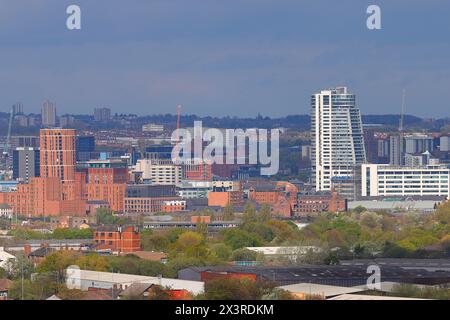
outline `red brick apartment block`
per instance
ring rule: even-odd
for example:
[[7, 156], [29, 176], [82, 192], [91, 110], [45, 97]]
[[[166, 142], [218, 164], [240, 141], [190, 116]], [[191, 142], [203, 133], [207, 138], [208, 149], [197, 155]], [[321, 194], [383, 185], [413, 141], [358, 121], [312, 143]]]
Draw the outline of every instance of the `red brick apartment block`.
[[56, 177], [63, 181], [67, 181], [74, 180], [74, 176], [76, 165], [76, 130], [72, 129], [40, 129], [40, 174], [42, 178], [52, 177]]
[[119, 252], [129, 253], [141, 250], [140, 232], [138, 228], [133, 226], [124, 226], [122, 227], [99, 227], [94, 234], [94, 241], [97, 246], [97, 249], [102, 250], [110, 250], [114, 252]]

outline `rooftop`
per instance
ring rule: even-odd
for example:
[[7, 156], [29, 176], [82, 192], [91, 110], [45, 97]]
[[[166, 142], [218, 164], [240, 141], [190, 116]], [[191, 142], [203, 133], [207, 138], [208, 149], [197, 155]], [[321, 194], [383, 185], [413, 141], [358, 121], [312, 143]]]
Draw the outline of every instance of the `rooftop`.
[[317, 295], [321, 295], [327, 298], [339, 295], [351, 293], [361, 292], [366, 290], [366, 289], [354, 287], [343, 287], [337, 286], [325, 285], [310, 283], [299, 283], [295, 284], [277, 287], [295, 294], [304, 294]]

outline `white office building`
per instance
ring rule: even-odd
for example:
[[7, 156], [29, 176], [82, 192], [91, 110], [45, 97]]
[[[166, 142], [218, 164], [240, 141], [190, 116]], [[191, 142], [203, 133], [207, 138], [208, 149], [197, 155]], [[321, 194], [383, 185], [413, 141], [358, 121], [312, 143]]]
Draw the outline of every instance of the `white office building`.
[[140, 171], [143, 180], [152, 183], [150, 184], [165, 185], [175, 185], [180, 183], [182, 179], [182, 167], [179, 165], [175, 165], [171, 160], [157, 159], [142, 159], [138, 160], [134, 170], [135, 173]]
[[311, 123], [311, 138], [312, 146], [311, 150], [312, 172], [313, 181], [316, 191], [327, 191], [333, 188], [333, 181], [343, 181], [348, 179], [352, 179], [355, 165], [361, 164], [366, 162], [366, 158], [362, 126], [360, 111], [356, 106], [356, 98], [354, 94], [349, 93], [346, 87], [340, 87], [332, 89], [324, 90], [319, 93], [312, 95], [311, 106], [312, 104]]
[[418, 167], [407, 167], [393, 166], [385, 164], [363, 164], [361, 167], [361, 197], [386, 197], [441, 196], [450, 197], [450, 178], [450, 170], [446, 165], [441, 165]]

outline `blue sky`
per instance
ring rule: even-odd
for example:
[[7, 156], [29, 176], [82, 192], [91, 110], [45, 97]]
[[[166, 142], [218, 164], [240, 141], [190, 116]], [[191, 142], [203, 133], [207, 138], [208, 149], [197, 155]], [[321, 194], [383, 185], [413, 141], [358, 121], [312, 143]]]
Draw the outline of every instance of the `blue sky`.
[[[42, 102], [47, 98], [56, 102], [59, 113], [92, 113], [93, 107], [108, 106], [115, 112], [146, 114], [174, 112], [177, 104], [183, 104], [183, 113], [219, 116], [225, 115], [254, 116], [259, 113], [270, 116], [309, 113], [310, 94], [320, 89], [338, 85], [347, 85], [357, 96], [359, 106], [364, 114], [399, 113], [402, 88], [407, 90], [407, 113], [425, 117], [449, 117], [450, 104], [447, 97], [450, 87], [450, 1], [444, 0], [167, 0], [0, 0], [0, 110], [5, 111], [15, 102], [22, 101], [26, 112], [39, 112]], [[382, 10], [382, 31], [369, 31], [366, 27], [366, 9], [369, 4], [378, 4]], [[79, 4], [82, 11], [82, 31], [66, 30], [66, 7], [71, 4]]]

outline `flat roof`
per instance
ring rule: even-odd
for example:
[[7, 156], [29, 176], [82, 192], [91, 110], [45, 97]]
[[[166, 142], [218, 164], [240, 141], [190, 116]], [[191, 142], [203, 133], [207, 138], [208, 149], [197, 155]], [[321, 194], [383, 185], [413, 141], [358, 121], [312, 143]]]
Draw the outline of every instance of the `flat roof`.
[[299, 283], [297, 284], [288, 285], [277, 287], [280, 289], [286, 290], [292, 293], [303, 294], [321, 295], [325, 297], [331, 297], [344, 294], [366, 291], [367, 290], [363, 288], [353, 287], [347, 287], [337, 286], [325, 285], [310, 283]]
[[[204, 290], [204, 282], [199, 281], [183, 280], [168, 278], [153, 277], [147, 276], [127, 274], [104, 272], [93, 271], [87, 270], [80, 270], [80, 273], [79, 273], [81, 281], [104, 282], [104, 283], [121, 284], [144, 283], [149, 283], [166, 287], [176, 290], [186, 290], [194, 294], [201, 294]], [[70, 271], [70, 268], [66, 269]]]
[[[416, 287], [423, 288], [433, 288], [434, 286], [425, 285], [415, 284], [407, 284], [398, 282], [394, 282], [386, 281], [380, 283], [380, 288], [382, 289], [376, 289], [374, 290], [385, 292], [392, 292], [395, 287], [403, 284], [404, 285], [412, 285]], [[372, 290], [366, 285], [362, 285], [360, 286], [356, 286], [353, 288], [359, 288], [365, 290]]]
[[276, 254], [293, 254], [304, 253], [309, 250], [317, 251], [322, 250], [318, 247], [314, 246], [279, 246], [277, 247], [246, 247], [247, 250], [249, 250], [267, 255]]
[[401, 297], [381, 296], [362, 295], [352, 294], [343, 294], [338, 296], [337, 296], [327, 299], [328, 300], [428, 300], [426, 299], [413, 298]]

